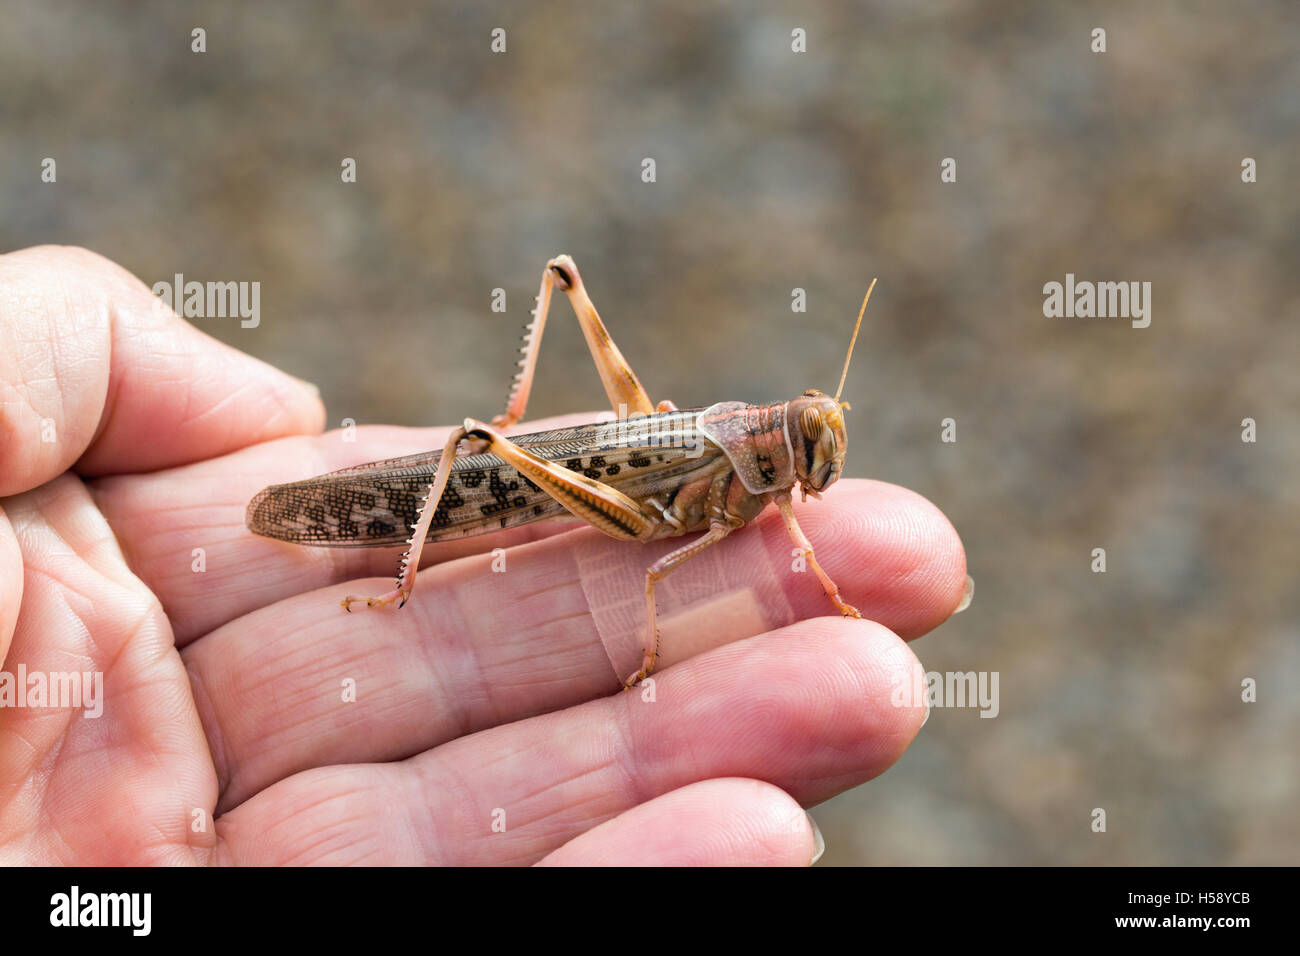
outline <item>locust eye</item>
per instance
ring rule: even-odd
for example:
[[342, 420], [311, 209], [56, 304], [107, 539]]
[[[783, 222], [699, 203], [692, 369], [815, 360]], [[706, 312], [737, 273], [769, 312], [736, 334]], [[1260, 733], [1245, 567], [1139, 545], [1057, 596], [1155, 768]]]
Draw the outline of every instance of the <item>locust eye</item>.
[[811, 441], [817, 441], [821, 436], [825, 428], [825, 422], [819, 410], [811, 405], [804, 408], [800, 415], [800, 428], [805, 438]]

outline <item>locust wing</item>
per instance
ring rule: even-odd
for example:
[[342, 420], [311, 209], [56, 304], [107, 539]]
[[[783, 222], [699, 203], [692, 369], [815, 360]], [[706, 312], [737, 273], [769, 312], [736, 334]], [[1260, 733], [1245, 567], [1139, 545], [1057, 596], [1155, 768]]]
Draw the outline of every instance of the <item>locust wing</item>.
[[[441, 452], [429, 452], [351, 467], [301, 481], [271, 486], [258, 493], [247, 506], [246, 525], [258, 535], [305, 545], [329, 547], [389, 547], [406, 544], [438, 466]], [[638, 501], [717, 457], [721, 452], [694, 429], [698, 408], [619, 422], [567, 427], [511, 438], [515, 443], [548, 460], [563, 462], [568, 468], [615, 486]], [[569, 514], [561, 505], [503, 460], [488, 453], [457, 458], [430, 528], [428, 541], [467, 537]]]

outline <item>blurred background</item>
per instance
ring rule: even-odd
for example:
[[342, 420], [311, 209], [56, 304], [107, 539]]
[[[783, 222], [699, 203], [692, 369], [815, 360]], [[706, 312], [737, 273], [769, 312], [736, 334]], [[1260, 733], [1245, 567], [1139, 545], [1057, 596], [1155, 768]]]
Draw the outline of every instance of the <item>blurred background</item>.
[[[1300, 587], [1300, 426], [1300, 188], [1300, 10], [1292, 3], [745, 3], [498, 3], [257, 4], [8, 0], [0, 33], [0, 252], [45, 242], [87, 245], [144, 278], [261, 282], [261, 325], [214, 317], [192, 321], [219, 338], [320, 385], [332, 422], [432, 424], [499, 412], [544, 262], [571, 252], [612, 333], [652, 394], [687, 405], [790, 398], [812, 384], [833, 390], [862, 291], [879, 275], [844, 396], [853, 403], [848, 474], [898, 482], [934, 500], [963, 536], [977, 588], [972, 608], [912, 645], [929, 671], [998, 671], [1000, 715], [939, 708], [901, 761], [883, 776], [816, 809], [830, 864], [1300, 863]], [[556, 302], [529, 417], [602, 407], [605, 398], [567, 304]], [[1077, 279], [1151, 282], [1151, 322], [1043, 317], [1043, 285]], [[42, 158], [57, 159], [57, 186], [39, 181]], [[1090, 832], [1092, 808], [1108, 810], [1108, 833]], [[1242, 703], [1242, 679], [1257, 679], [1259, 702]], [[343, 157], [356, 159], [357, 183], [340, 182]], [[942, 419], [956, 419], [956, 443], [940, 441]], [[1107, 573], [1091, 572], [1095, 547], [1107, 549]], [[1242, 418], [1257, 421], [1258, 441], [1242, 442]], [[190, 52], [194, 27], [206, 30], [206, 53]], [[792, 289], [806, 290], [807, 312], [791, 312]], [[1244, 158], [1256, 160], [1258, 182], [1242, 182]], [[941, 182], [943, 159], [956, 159], [956, 182]], [[506, 290], [507, 312], [490, 310], [494, 288]], [[505, 30], [506, 52], [491, 51], [493, 29]], [[643, 159], [654, 159], [656, 182], [642, 182]], [[1106, 52], [1092, 52], [1096, 27], [1106, 30]]]

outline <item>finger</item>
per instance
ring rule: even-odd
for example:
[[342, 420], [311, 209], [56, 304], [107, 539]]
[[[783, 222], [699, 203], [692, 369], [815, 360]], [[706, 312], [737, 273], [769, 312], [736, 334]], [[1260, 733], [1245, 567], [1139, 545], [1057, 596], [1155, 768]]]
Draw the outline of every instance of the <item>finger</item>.
[[73, 860], [85, 865], [193, 862], [204, 857], [214, 841], [212, 826], [194, 827], [209, 817], [216, 798], [216, 782], [185, 671], [158, 603], [127, 569], [110, 530], [92, 504], [80, 479], [65, 474], [33, 491], [6, 500], [6, 508], [25, 561], [22, 606], [5, 667], [9, 683], [6, 705], [0, 708], [0, 845], [20, 859], [50, 861]]
[[[148, 474], [104, 478], [91, 484], [98, 505], [113, 526], [134, 569], [161, 600], [172, 621], [178, 644], [182, 645], [236, 617], [302, 591], [363, 576], [395, 574], [403, 548], [309, 548], [256, 536], [244, 527], [248, 500], [267, 485], [301, 479], [352, 465], [443, 447], [450, 428], [411, 429], [373, 426], [309, 436], [294, 436], [250, 447], [221, 458]], [[572, 527], [575, 522], [559, 521], [529, 525], [495, 534], [429, 545], [424, 552], [424, 565], [528, 541]], [[594, 419], [595, 413], [521, 424], [526, 430], [542, 430]]]
[[4, 666], [18, 616], [23, 590], [24, 579], [22, 557], [15, 534], [3, 508], [0, 508], [0, 667]]
[[0, 255], [0, 435], [0, 498], [40, 485], [75, 464], [86, 475], [152, 470], [222, 454], [259, 441], [290, 434], [320, 431], [324, 413], [315, 389], [203, 334], [165, 308], [143, 283], [104, 258], [82, 249], [46, 246]]
[[[644, 627], [643, 568], [674, 543], [629, 545], [641, 560], [620, 579], [611, 578], [605, 538], [591, 529], [580, 529], [510, 550], [501, 574], [492, 570], [498, 558], [488, 553], [422, 571], [415, 596], [405, 607], [342, 613], [334, 591], [307, 592], [246, 615], [186, 647], [184, 654], [213, 745], [226, 807], [296, 770], [333, 764], [400, 759], [473, 731], [610, 694], [641, 661]], [[960, 542], [942, 515], [923, 498], [894, 485], [842, 480], [839, 495], [817, 504], [840, 524], [858, 530], [841, 546], [827, 549], [825, 566], [864, 615], [910, 637], [939, 622], [955, 608], [965, 581]], [[790, 547], [780, 516], [773, 513], [710, 550], [715, 563], [689, 562], [667, 579], [678, 586], [658, 593], [664, 667], [709, 648], [826, 613], [831, 608], [812, 575], [790, 573]], [[624, 629], [601, 632], [591, 608], [622, 589], [638, 603]], [[349, 591], [384, 588], [386, 580], [349, 583]], [[357, 706], [340, 697], [346, 687], [356, 687]]]
[[782, 790], [762, 781], [731, 778], [691, 784], [649, 800], [577, 836], [542, 859], [539, 865], [552, 866], [808, 866], [818, 854], [819, 839], [806, 812]]
[[921, 666], [905, 643], [878, 624], [822, 617], [704, 654], [664, 673], [656, 685], [656, 702], [647, 704], [639, 694], [622, 694], [467, 736], [400, 763], [339, 766], [308, 771], [278, 782], [217, 820], [224, 851], [234, 862], [262, 864], [371, 862], [465, 864], [533, 863], [589, 830], [656, 797], [704, 779], [740, 777], [766, 780], [806, 807], [879, 774], [898, 758], [925, 719], [925, 700], [894, 706], [899, 690], [923, 681]]

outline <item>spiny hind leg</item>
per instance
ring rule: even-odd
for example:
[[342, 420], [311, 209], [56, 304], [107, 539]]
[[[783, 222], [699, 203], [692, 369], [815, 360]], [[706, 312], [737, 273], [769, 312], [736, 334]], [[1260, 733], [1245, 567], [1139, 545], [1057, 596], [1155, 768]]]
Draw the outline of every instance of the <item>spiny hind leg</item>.
[[341, 606], [348, 612], [352, 604], [364, 601], [368, 607], [382, 607], [397, 601], [399, 608], [405, 604], [413, 589], [423, 547], [443, 493], [448, 481], [460, 443], [465, 442], [464, 454], [474, 454], [482, 450], [483, 440], [469, 435], [466, 424], [452, 431], [444, 445], [434, 479], [420, 509], [416, 523], [411, 527], [412, 535], [408, 542], [408, 549], [401, 559], [395, 588], [378, 597], [362, 597], [349, 595], [341, 601]]
[[503, 459], [527, 479], [573, 514], [612, 537], [629, 540], [649, 537], [659, 523], [644, 513], [635, 501], [611, 486], [570, 471], [562, 465], [542, 458], [503, 436], [492, 426], [467, 418], [461, 427], [451, 433], [443, 450], [435, 478], [422, 505], [408, 550], [402, 559], [396, 589], [374, 598], [346, 597], [341, 605], [350, 610], [350, 604], [365, 600], [368, 607], [384, 606], [398, 600], [403, 605], [412, 591], [422, 549], [450, 475], [456, 454], [493, 454]]
[[532, 320], [528, 327], [519, 370], [511, 387], [505, 412], [493, 419], [492, 425], [501, 429], [522, 420], [530, 393], [553, 290], [557, 287], [567, 293], [580, 325], [612, 409], [619, 414], [652, 414], [653, 406], [636, 376], [611, 338], [585, 288], [575, 262], [567, 254], [550, 259], [544, 270]]

